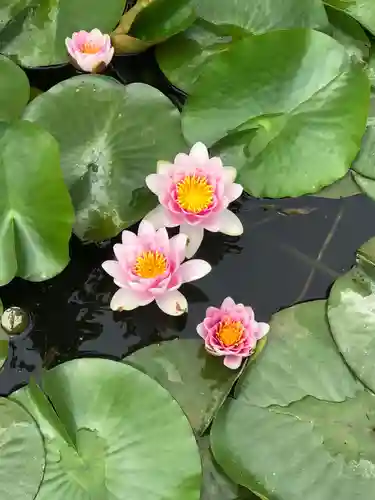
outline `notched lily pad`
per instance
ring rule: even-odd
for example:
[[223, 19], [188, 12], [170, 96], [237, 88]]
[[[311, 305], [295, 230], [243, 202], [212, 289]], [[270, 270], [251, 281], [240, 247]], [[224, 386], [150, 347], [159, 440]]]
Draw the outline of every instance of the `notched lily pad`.
[[151, 378], [132, 367], [113, 361], [92, 358], [75, 360], [60, 365], [44, 374], [42, 384], [43, 392], [34, 384], [12, 394], [11, 398], [19, 402], [33, 415], [39, 426], [45, 440], [47, 459], [45, 474], [37, 500], [102, 500], [108, 498], [119, 500], [126, 498], [140, 500], [199, 500], [201, 467], [197, 445], [187, 418], [171, 395]]
[[331, 336], [326, 318], [326, 301], [316, 301], [297, 305], [278, 313], [272, 318], [267, 347], [259, 360], [246, 370], [236, 392], [236, 399], [224, 405], [214, 423], [211, 435], [211, 446], [216, 460], [233, 481], [241, 484], [266, 497], [282, 500], [316, 500], [370, 498], [375, 495], [375, 453], [373, 443], [373, 430], [375, 422], [375, 396], [364, 388], [354, 377], [340, 355]]

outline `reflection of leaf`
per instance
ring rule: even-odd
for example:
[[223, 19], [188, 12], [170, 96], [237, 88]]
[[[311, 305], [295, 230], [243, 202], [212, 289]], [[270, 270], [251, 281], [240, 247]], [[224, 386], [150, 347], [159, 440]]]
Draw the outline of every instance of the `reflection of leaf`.
[[158, 344], [151, 345], [136, 352], [129, 357], [125, 358], [125, 362], [143, 371], [155, 379], [170, 392], [179, 403], [187, 415], [193, 428], [198, 433], [202, 435], [210, 424], [216, 413], [227, 397], [239, 375], [240, 371], [231, 371], [223, 365], [223, 360], [209, 355], [205, 350], [201, 340], [176, 339]]
[[373, 360], [375, 353], [375, 339], [374, 335], [375, 323], [375, 239], [373, 238], [358, 250], [357, 266], [336, 281], [331, 291], [329, 299], [328, 316], [333, 336], [344, 358], [356, 374], [371, 390], [375, 391], [375, 370]]
[[[244, 136], [242, 146], [236, 145], [239, 162], [233, 163], [238, 167], [239, 179], [248, 193], [258, 197], [278, 197], [295, 196], [314, 192], [344, 176], [358, 151], [365, 127], [369, 98], [369, 81], [363, 69], [351, 61], [344, 47], [325, 34], [304, 30], [291, 30], [268, 33], [234, 42], [226, 52], [216, 54], [211, 57], [198, 79], [183, 111], [183, 130], [186, 137], [191, 143], [200, 140], [211, 146], [231, 134], [247, 122], [247, 128], [259, 128], [250, 137]], [[225, 147], [219, 150], [225, 156]]]
[[[186, 417], [172, 397], [154, 381], [135, 369], [118, 362], [100, 359], [79, 359], [62, 364], [44, 374], [42, 387], [47, 397], [35, 396], [35, 389], [23, 388], [10, 397], [21, 403], [35, 418], [45, 439], [47, 461], [44, 479], [37, 500], [64, 500], [68, 499], [87, 500], [103, 500], [107, 498], [118, 500], [129, 498], [136, 500], [195, 500], [199, 499], [200, 465], [198, 450]], [[74, 446], [67, 435], [73, 438]]]
[[3, 500], [33, 500], [36, 496], [43, 477], [45, 462], [45, 452], [42, 437], [34, 420], [27, 411], [24, 410], [21, 405], [4, 398], [0, 398], [0, 461], [1, 465], [0, 470], [0, 498]]
[[90, 30], [95, 27], [106, 33], [110, 32], [118, 22], [127, 0], [78, 0], [65, 1], [53, 0], [46, 2], [30, 0], [6, 0], [6, 5], [0, 7], [0, 49], [2, 53], [16, 58], [18, 62], [24, 66], [44, 66], [68, 62], [68, 55], [65, 45], [65, 38], [71, 36], [73, 32], [81, 30]]
[[58, 139], [61, 150], [61, 164], [65, 180], [71, 194], [76, 213], [75, 233], [82, 239], [100, 240], [112, 237], [144, 216], [156, 203], [156, 199], [145, 186], [145, 176], [155, 171], [155, 165], [159, 159], [169, 160], [186, 147], [181, 133], [179, 112], [166, 97], [157, 90], [147, 85], [136, 83], [125, 87], [108, 77], [90, 75], [76, 77], [60, 83], [34, 100], [26, 109], [25, 118], [40, 124]]
[[375, 466], [375, 453], [371, 437], [375, 421], [375, 399], [353, 376], [342, 359], [331, 336], [325, 316], [326, 301], [316, 301], [295, 306], [276, 314], [272, 319], [268, 345], [259, 361], [244, 372], [236, 391], [236, 399], [224, 406], [215, 420], [211, 434], [211, 444], [215, 458], [232, 480], [246, 486], [267, 497], [284, 500], [312, 500], [318, 498], [322, 500], [364, 498], [372, 498], [375, 493], [375, 478], [371, 472]]

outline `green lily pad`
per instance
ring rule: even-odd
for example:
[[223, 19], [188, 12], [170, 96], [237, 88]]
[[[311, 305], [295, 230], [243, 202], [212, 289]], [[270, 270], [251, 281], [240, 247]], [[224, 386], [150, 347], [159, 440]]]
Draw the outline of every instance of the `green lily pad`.
[[277, 314], [272, 318], [268, 344], [261, 357], [243, 374], [243, 381], [236, 393], [236, 399], [226, 404], [219, 413], [214, 423], [211, 435], [211, 445], [215, 458], [231, 479], [267, 497], [277, 500], [331, 500], [336, 497], [345, 500], [372, 498], [375, 494], [375, 478], [373, 472], [375, 465], [375, 453], [372, 437], [375, 420], [375, 396], [366, 390], [353, 376], [345, 364], [335, 346], [325, 317], [326, 305], [325, 300], [296, 305]]
[[33, 500], [36, 496], [43, 477], [45, 464], [45, 452], [42, 437], [34, 420], [20, 405], [5, 398], [0, 398], [0, 460], [1, 464], [0, 473], [0, 498], [3, 500]]
[[337, 9], [345, 12], [361, 23], [364, 26], [373, 34], [375, 34], [375, 3], [371, 0], [324, 0], [324, 3]]
[[363, 137], [360, 151], [352, 166], [353, 170], [363, 176], [371, 179], [375, 179], [375, 93], [372, 91], [371, 96], [366, 129], [365, 133]]
[[374, 200], [375, 200], [375, 180], [365, 177], [355, 172], [353, 172], [353, 177], [355, 181], [359, 187], [362, 192]]
[[375, 84], [375, 48], [373, 45], [370, 52], [370, 55], [367, 68], [367, 73], [369, 77], [371, 84], [374, 88]]
[[208, 436], [199, 439], [199, 446], [201, 454], [203, 473], [203, 482], [200, 500], [257, 500], [258, 498], [250, 491], [234, 483], [229, 479], [215, 461], [213, 457], [210, 449]]
[[197, 20], [191, 27], [162, 44], [158, 45], [156, 49], [156, 55], [159, 66], [172, 84], [186, 92], [190, 92], [193, 86], [210, 57], [214, 54], [221, 52], [226, 51], [230, 45], [232, 37], [221, 36], [212, 31], [212, 26], [208, 23]]
[[369, 57], [370, 49], [370, 42], [359, 22], [347, 14], [343, 11], [327, 6], [326, 9], [330, 25], [330, 29], [329, 34], [339, 42], [344, 45], [350, 55], [359, 61], [364, 61]]
[[141, 40], [157, 43], [167, 39], [186, 29], [195, 21], [196, 17], [191, 0], [172, 0], [152, 0], [147, 6], [139, 12], [131, 26], [130, 35]]
[[[0, 121], [8, 121], [19, 117], [22, 113], [29, 99], [30, 88], [28, 79], [24, 71], [9, 59], [0, 54]], [[0, 16], [1, 14], [1, 7], [0, 9]]]
[[329, 299], [328, 316], [333, 336], [345, 360], [362, 382], [372, 390], [375, 391], [375, 370], [373, 359], [375, 352], [375, 338], [374, 334], [375, 320], [375, 239], [372, 239], [358, 251], [357, 264], [354, 268], [336, 281], [331, 291]]
[[217, 0], [213, 3], [212, 0], [194, 0], [197, 16], [203, 19], [225, 29], [237, 27], [238, 29], [256, 34], [264, 33], [272, 30], [296, 28], [315, 28], [322, 27], [328, 24], [327, 18], [322, 4], [320, 0], [299, 1], [291, 0], [237, 0], [233, 3], [226, 0]]
[[47, 455], [47, 461], [44, 479], [37, 500], [101, 500], [105, 499], [120, 500], [126, 498], [137, 500], [199, 500], [201, 467], [197, 445], [189, 424], [183, 412], [169, 393], [153, 380], [137, 370], [124, 364], [108, 360], [91, 358], [74, 360], [58, 366], [43, 375], [43, 388], [45, 395], [34, 387], [21, 389], [10, 397], [24, 405], [37, 421], [45, 440]]
[[124, 9], [126, 0], [76, 0], [51, 0], [47, 2], [40, 0], [5, 0], [5, 5], [3, 0], [0, 6], [0, 48], [1, 52], [15, 59], [20, 64], [27, 67], [44, 66], [65, 63], [69, 60], [65, 45], [65, 38], [71, 36], [73, 32], [81, 30], [90, 30], [96, 27], [104, 33], [110, 33], [118, 22]]
[[61, 162], [64, 178], [74, 204], [76, 215], [75, 233], [82, 239], [101, 240], [116, 236], [121, 230], [137, 221], [156, 205], [156, 199], [145, 185], [145, 177], [155, 171], [157, 160], [172, 160], [175, 154], [186, 149], [181, 130], [179, 112], [161, 92], [147, 85], [135, 83], [125, 87], [114, 80], [103, 76], [85, 75], [63, 81], [31, 102], [26, 109], [24, 118], [39, 124], [51, 133], [60, 143]]
[[74, 217], [72, 205], [61, 174], [58, 144], [50, 134], [36, 125], [28, 122], [18, 121], [11, 124], [0, 123], [0, 285], [6, 284], [16, 276], [33, 281], [41, 281], [53, 277], [65, 268], [69, 260], [69, 243]]
[[343, 46], [325, 34], [306, 30], [291, 30], [250, 37], [233, 43], [227, 51], [211, 57], [196, 83], [183, 111], [183, 131], [188, 141], [193, 143], [199, 140], [211, 146], [224, 138], [241, 130], [258, 128], [257, 134], [248, 141], [245, 133], [241, 150], [245, 152], [235, 164], [239, 172], [239, 179], [248, 193], [258, 197], [276, 197], [295, 196], [316, 192], [344, 176], [358, 151], [365, 128], [369, 99], [369, 81], [363, 69], [353, 62]]
[[141, 370], [158, 381], [161, 385], [167, 389], [178, 402], [187, 415], [194, 430], [199, 434], [203, 434], [210, 424], [219, 409], [224, 402], [241, 373], [241, 369], [234, 371], [230, 370], [223, 365], [222, 359], [210, 355], [206, 352], [201, 339], [176, 339], [158, 344], [151, 345], [136, 352], [129, 357], [125, 358], [125, 362]]
[[359, 194], [361, 191], [358, 185], [353, 178], [352, 172], [350, 170], [343, 178], [339, 180], [315, 194], [312, 196], [318, 197], [334, 199], [339, 199], [353, 196]]
[[[8, 356], [9, 338], [3, 330], [0, 323], [0, 371]], [[3, 312], [3, 305], [1, 299], [0, 300], [0, 319]]]

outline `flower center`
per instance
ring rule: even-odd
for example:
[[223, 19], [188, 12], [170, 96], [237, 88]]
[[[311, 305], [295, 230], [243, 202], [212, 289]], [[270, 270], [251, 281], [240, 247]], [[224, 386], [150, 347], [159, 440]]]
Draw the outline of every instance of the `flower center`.
[[167, 267], [167, 260], [165, 256], [161, 253], [157, 251], [145, 251], [138, 256], [135, 263], [133, 270], [135, 274], [142, 278], [154, 278], [161, 275], [166, 271]]
[[88, 43], [84, 43], [81, 47], [81, 51], [86, 54], [95, 54], [99, 52], [100, 51], [100, 47], [90, 42], [86, 42]]
[[230, 319], [225, 319], [220, 322], [217, 332], [217, 336], [221, 343], [226, 347], [231, 347], [236, 345], [240, 342], [242, 338], [244, 333], [244, 329], [243, 324], [239, 321], [234, 321]]
[[177, 200], [180, 207], [186, 211], [194, 213], [199, 213], [208, 208], [213, 203], [213, 186], [207, 182], [206, 177], [202, 176], [189, 175], [177, 184]]

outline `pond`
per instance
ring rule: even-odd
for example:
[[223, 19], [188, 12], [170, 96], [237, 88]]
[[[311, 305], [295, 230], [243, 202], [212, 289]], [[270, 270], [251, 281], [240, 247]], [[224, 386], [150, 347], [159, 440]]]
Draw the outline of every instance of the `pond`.
[[[0, 500], [266, 500], [366, 500], [375, 496], [375, 368], [375, 5], [372, 0], [311, 0], [238, 0], [232, 3], [219, 0], [65, 0], [19, 4], [18, 0], [0, 0], [0, 341]], [[19, 307], [29, 320], [25, 329], [14, 336], [5, 327], [10, 308]]]

